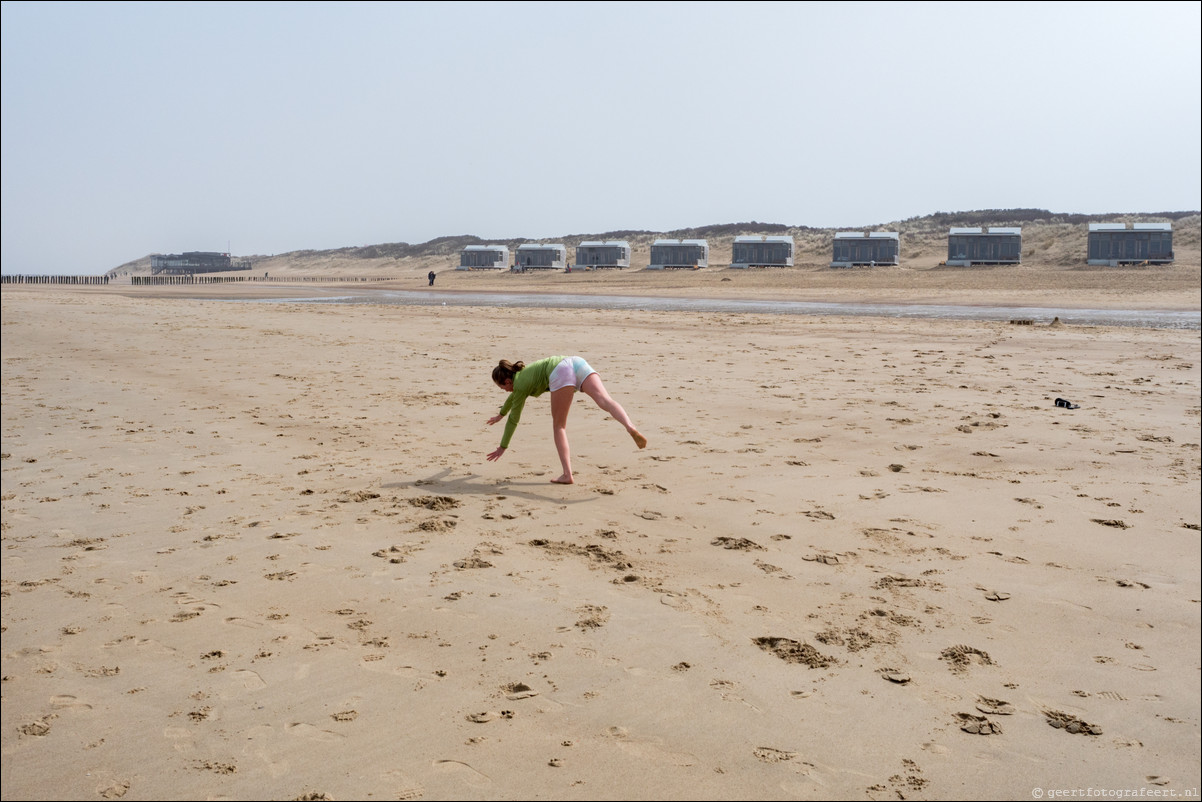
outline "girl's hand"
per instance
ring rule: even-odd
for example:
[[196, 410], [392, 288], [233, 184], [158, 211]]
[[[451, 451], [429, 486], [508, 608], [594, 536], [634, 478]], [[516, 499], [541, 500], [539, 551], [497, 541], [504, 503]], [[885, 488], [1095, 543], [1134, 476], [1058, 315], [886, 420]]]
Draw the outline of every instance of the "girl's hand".
[[501, 420], [503, 416], [501, 415], [497, 415], [491, 418], [486, 422], [490, 425], [493, 425]]
[[487, 461], [494, 461], [498, 460], [505, 453], [506, 449], [503, 447], [499, 447], [494, 451], [487, 455]]

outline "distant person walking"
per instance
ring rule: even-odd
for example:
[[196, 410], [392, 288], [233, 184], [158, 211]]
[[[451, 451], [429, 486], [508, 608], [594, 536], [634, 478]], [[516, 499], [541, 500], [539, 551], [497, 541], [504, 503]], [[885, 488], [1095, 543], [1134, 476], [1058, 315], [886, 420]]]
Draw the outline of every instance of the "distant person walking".
[[500, 446], [486, 457], [489, 462], [499, 460], [504, 454], [520, 420], [526, 398], [537, 397], [550, 389], [553, 437], [563, 473], [551, 482], [570, 485], [574, 482], [566, 426], [567, 418], [576, 390], [582, 391], [591, 397], [598, 406], [624, 427], [640, 450], [646, 447], [648, 439], [638, 431], [621, 405], [608, 394], [598, 373], [581, 357], [552, 356], [527, 365], [520, 361], [515, 363], [502, 359], [492, 372], [493, 383], [509, 394], [499, 413], [486, 422], [492, 426], [508, 414], [508, 419]]
[[436, 275], [432, 269], [428, 274], [427, 279], [428, 277], [428, 286], [433, 286], [435, 281]]

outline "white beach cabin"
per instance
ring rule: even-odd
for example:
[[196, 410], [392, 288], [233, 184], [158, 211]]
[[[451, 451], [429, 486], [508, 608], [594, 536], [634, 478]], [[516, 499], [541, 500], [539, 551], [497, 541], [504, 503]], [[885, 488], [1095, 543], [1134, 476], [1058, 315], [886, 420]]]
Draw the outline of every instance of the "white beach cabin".
[[759, 236], [750, 235], [736, 237], [733, 242], [730, 269], [745, 269], [759, 267], [786, 267], [794, 265], [794, 239], [788, 236]]
[[695, 269], [708, 267], [708, 244], [706, 240], [692, 240], [658, 239], [652, 245], [648, 269], [657, 270], [669, 268], [686, 268]]
[[499, 245], [468, 245], [461, 252], [459, 270], [492, 269], [509, 269], [510, 252], [507, 246]]
[[1174, 262], [1172, 223], [1134, 223], [1129, 229], [1125, 223], [1095, 223], [1089, 225], [1087, 264], [1102, 266], [1117, 266], [1123, 264], [1166, 264]]
[[518, 246], [515, 259], [514, 270], [518, 272], [540, 269], [566, 269], [566, 247], [561, 244], [536, 244], [532, 243]]
[[894, 265], [899, 264], [900, 245], [900, 234], [896, 232], [837, 232], [834, 238], [831, 268], [844, 268], [857, 266]]
[[613, 268], [625, 268], [630, 266], [631, 248], [627, 241], [584, 241], [577, 245], [575, 267], [580, 268], [592, 269]]
[[1021, 228], [1013, 227], [996, 227], [985, 229], [975, 227], [971, 228], [950, 228], [948, 239], [948, 256], [945, 264], [952, 266], [971, 266], [977, 264], [1019, 264], [1021, 260]]

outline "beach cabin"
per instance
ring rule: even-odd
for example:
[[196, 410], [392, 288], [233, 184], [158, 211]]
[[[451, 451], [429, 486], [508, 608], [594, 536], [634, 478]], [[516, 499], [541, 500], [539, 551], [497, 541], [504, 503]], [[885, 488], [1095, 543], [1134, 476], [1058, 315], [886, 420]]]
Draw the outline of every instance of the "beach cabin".
[[843, 268], [859, 266], [898, 265], [900, 260], [900, 232], [837, 232], [834, 237], [831, 268]]
[[1167, 264], [1174, 261], [1171, 223], [1134, 223], [1129, 229], [1125, 223], [1095, 223], [1089, 225], [1087, 261], [1089, 265], [1117, 266], [1123, 264]]
[[1013, 227], [996, 227], [985, 229], [975, 228], [951, 228], [948, 237], [948, 256], [945, 264], [952, 266], [971, 266], [975, 264], [1019, 264], [1021, 260], [1021, 228]]
[[566, 269], [566, 247], [561, 244], [524, 244], [517, 247], [514, 270], [520, 272], [538, 269]]
[[738, 236], [733, 241], [730, 268], [745, 269], [756, 267], [785, 267], [794, 265], [794, 241], [792, 237], [784, 236]]
[[694, 240], [658, 239], [652, 245], [648, 269], [656, 270], [670, 268], [688, 268], [695, 269], [708, 267], [708, 244], [706, 240]]
[[510, 252], [508, 247], [501, 245], [469, 245], [462, 250], [458, 270], [495, 269], [509, 269]]
[[625, 268], [630, 266], [631, 248], [627, 241], [584, 241], [577, 246], [575, 267], [580, 268], [594, 269], [607, 268]]

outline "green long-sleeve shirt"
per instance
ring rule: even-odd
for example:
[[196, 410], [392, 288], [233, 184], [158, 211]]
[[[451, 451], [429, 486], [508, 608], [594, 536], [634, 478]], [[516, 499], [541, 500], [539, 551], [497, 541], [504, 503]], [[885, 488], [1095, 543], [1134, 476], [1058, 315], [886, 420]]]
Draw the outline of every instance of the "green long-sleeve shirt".
[[565, 356], [552, 356], [524, 366], [514, 377], [512, 391], [501, 408], [499, 414], [508, 416], [501, 444], [501, 448], [507, 448], [519, 422], [526, 398], [531, 396], [537, 397], [548, 391], [550, 374]]

